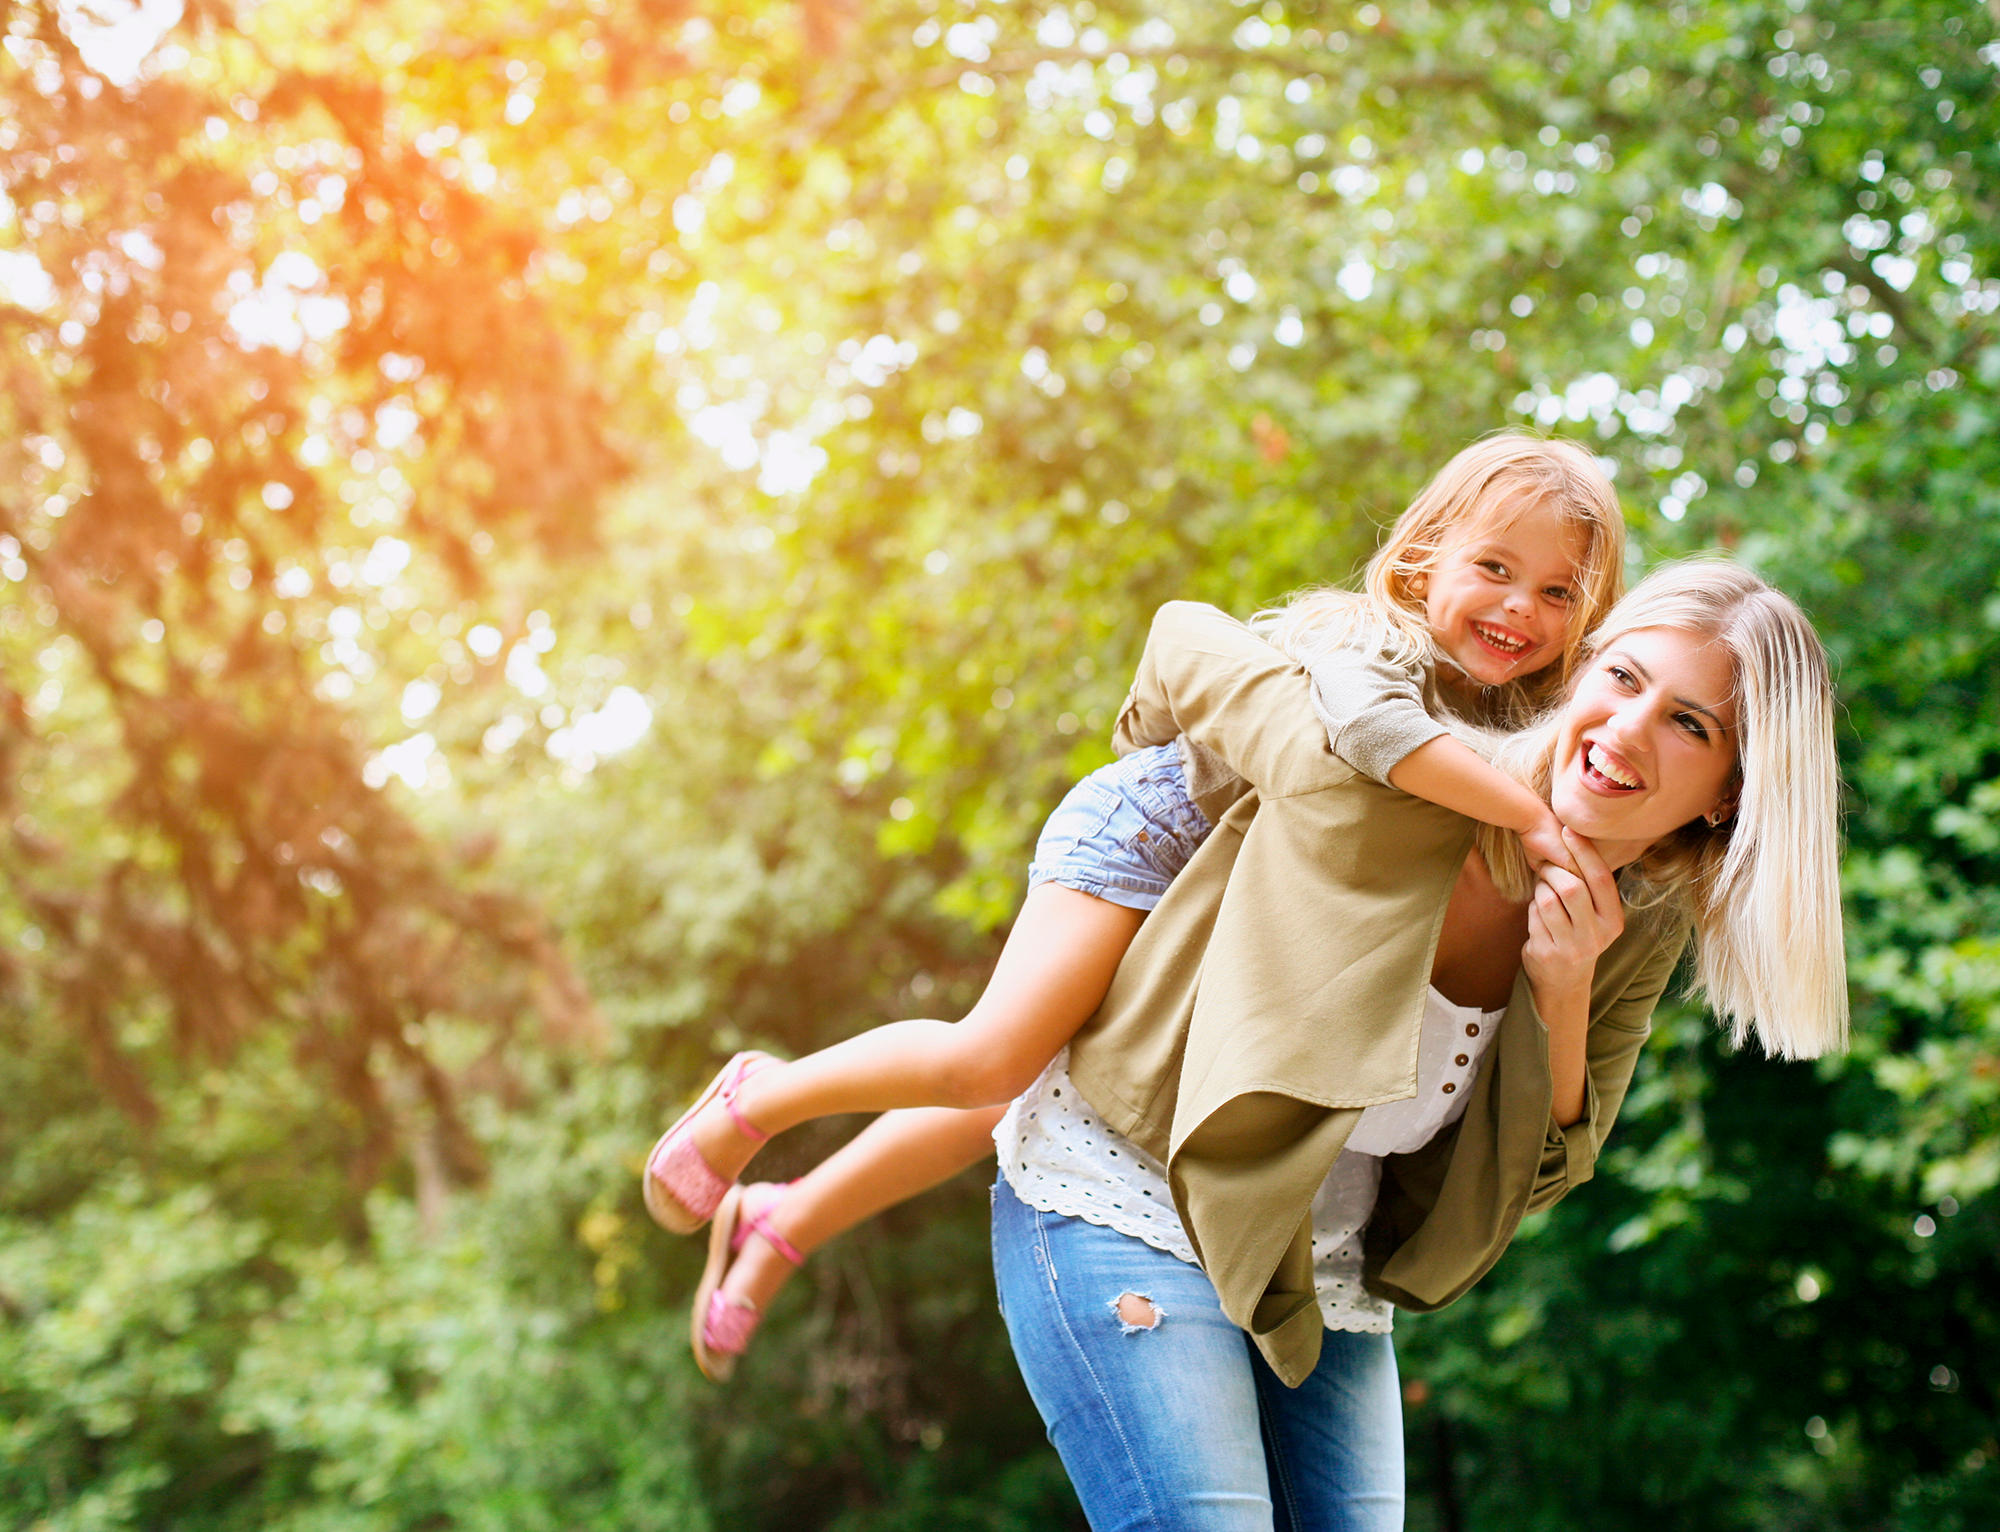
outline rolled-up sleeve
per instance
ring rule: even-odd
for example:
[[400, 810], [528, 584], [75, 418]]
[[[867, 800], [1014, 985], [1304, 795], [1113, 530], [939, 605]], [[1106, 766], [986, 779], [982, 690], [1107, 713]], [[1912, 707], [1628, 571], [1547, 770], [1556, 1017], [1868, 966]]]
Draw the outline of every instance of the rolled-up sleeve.
[[1653, 952], [1621, 993], [1591, 1024], [1586, 1037], [1585, 1105], [1581, 1118], [1565, 1126], [1547, 1119], [1541, 1158], [1528, 1199], [1529, 1212], [1550, 1206], [1574, 1187], [1592, 1178], [1597, 1160], [1621, 1109], [1640, 1053], [1650, 1032], [1651, 1017], [1683, 950], [1684, 942], [1668, 940]]
[[1420, 666], [1394, 657], [1384, 649], [1342, 644], [1314, 653], [1305, 662], [1312, 681], [1313, 706], [1326, 728], [1332, 750], [1362, 774], [1387, 786], [1390, 771], [1413, 751], [1449, 730], [1426, 709]]

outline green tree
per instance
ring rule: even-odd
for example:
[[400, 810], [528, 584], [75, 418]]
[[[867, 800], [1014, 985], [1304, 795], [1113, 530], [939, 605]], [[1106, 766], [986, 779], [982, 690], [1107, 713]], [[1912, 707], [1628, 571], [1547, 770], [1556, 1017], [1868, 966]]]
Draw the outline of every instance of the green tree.
[[979, 1196], [962, 1185], [817, 1258], [728, 1394], [701, 1392], [676, 1343], [694, 1253], [653, 1237], [631, 1196], [638, 1155], [678, 1096], [742, 1042], [800, 1050], [896, 1014], [950, 1014], [977, 992], [1040, 817], [1102, 742], [1152, 605], [1190, 594], [1242, 611], [1350, 570], [1428, 473], [1471, 434], [1523, 420], [1586, 437], [1611, 461], [1645, 554], [1724, 544], [1805, 600], [1841, 661], [1856, 1048], [1844, 1059], [1788, 1068], [1723, 1055], [1698, 1013], [1664, 1016], [1610, 1158], [1462, 1305], [1403, 1327], [1417, 1520], [1440, 1526], [1967, 1527], [1992, 1521], [1995, 1182], [2000, 1179], [1997, 628], [1995, 17], [1965, 1], [1495, 4], [698, 4], [546, 0], [506, 7], [195, 4], [164, 37], [50, 2], [0, 11], [0, 411], [0, 872], [0, 1293], [0, 1501], [52, 1526], [1052, 1526], [1073, 1515], [989, 1310]]

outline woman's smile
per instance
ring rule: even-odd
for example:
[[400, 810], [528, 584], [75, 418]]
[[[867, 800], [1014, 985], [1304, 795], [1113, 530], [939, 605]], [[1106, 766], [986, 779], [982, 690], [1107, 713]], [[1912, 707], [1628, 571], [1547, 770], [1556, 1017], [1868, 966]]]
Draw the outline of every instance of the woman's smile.
[[1583, 759], [1585, 785], [1602, 792], [1615, 794], [1638, 790], [1645, 785], [1635, 769], [1602, 744], [1586, 743]]
[[1654, 841], [1692, 820], [1728, 807], [1726, 793], [1737, 764], [1734, 667], [1724, 649], [1696, 635], [1673, 629], [1643, 629], [1623, 635], [1595, 658], [1581, 676], [1560, 720], [1551, 789], [1551, 805], [1567, 827], [1590, 837], [1613, 864], [1635, 857]]

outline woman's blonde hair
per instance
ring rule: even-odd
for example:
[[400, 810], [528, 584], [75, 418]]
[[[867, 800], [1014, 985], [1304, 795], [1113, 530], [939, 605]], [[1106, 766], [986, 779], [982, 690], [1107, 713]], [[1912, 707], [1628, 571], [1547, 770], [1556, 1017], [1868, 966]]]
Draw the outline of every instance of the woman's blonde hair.
[[[1619, 876], [1628, 906], [1679, 900], [1689, 909], [1695, 932], [1694, 992], [1705, 999], [1738, 1046], [1754, 1034], [1768, 1056], [1807, 1059], [1846, 1046], [1847, 996], [1838, 873], [1838, 779], [1833, 740], [1833, 696], [1827, 653], [1797, 605], [1745, 568], [1722, 558], [1691, 558], [1662, 565], [1613, 608], [1589, 639], [1586, 654], [1596, 654], [1625, 634], [1650, 629], [1680, 630], [1721, 645], [1731, 659], [1735, 680], [1737, 764], [1716, 826], [1699, 817], [1663, 837]], [[1495, 762], [1545, 797], [1549, 795], [1560, 710], [1502, 744]], [[1482, 825], [1479, 845], [1501, 890], [1523, 898], [1533, 885], [1517, 836]]]
[[1304, 591], [1253, 619], [1252, 627], [1302, 663], [1329, 647], [1352, 643], [1365, 633], [1404, 662], [1434, 666], [1441, 658], [1425, 615], [1424, 588], [1440, 554], [1454, 542], [1499, 525], [1532, 504], [1554, 508], [1562, 527], [1580, 533], [1583, 546], [1562, 654], [1556, 664], [1497, 689], [1489, 699], [1489, 722], [1521, 721], [1560, 694], [1590, 632], [1622, 591], [1626, 528], [1613, 486], [1596, 457], [1578, 443], [1510, 428], [1483, 437], [1452, 457], [1394, 522], [1364, 571], [1362, 592], [1324, 587]]

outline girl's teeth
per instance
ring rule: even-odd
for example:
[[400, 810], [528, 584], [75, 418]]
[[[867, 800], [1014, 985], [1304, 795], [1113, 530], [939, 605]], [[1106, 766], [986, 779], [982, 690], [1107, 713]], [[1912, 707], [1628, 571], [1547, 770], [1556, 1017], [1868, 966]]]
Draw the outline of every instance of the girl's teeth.
[[1483, 626], [1475, 625], [1476, 630], [1482, 638], [1497, 647], [1516, 653], [1526, 647], [1525, 641], [1511, 638]]

